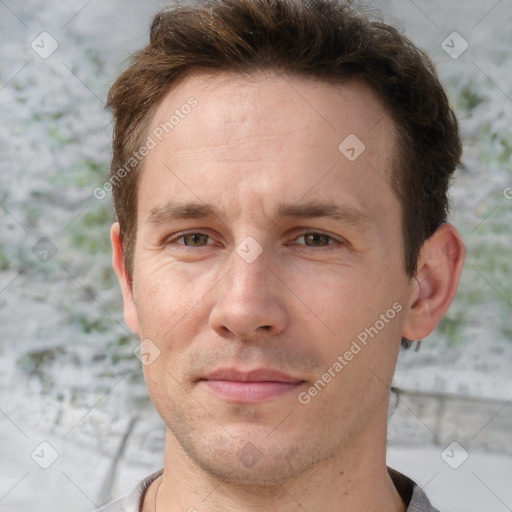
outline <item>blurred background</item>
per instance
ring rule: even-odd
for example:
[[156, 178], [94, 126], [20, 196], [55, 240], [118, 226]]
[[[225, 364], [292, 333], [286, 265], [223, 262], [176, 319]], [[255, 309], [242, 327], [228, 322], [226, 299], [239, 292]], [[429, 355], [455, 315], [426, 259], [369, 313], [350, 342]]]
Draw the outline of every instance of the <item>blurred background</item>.
[[[0, 511], [89, 511], [124, 493], [163, 462], [164, 427], [148, 398], [136, 349], [139, 343], [123, 321], [121, 295], [110, 261], [109, 227], [114, 218], [110, 195], [98, 200], [92, 192], [109, 177], [111, 122], [104, 106], [106, 92], [130, 54], [145, 44], [151, 18], [165, 3], [160, 1], [36, 0], [0, 0], [0, 230]], [[366, 4], [380, 9], [385, 19], [401, 29], [433, 58], [458, 116], [464, 143], [464, 164], [453, 183], [451, 220], [464, 236], [468, 254], [458, 296], [445, 319], [429, 338], [401, 353], [395, 380], [399, 398], [390, 407], [388, 463], [418, 481], [436, 507], [445, 512], [512, 511], [512, 180], [512, 6], [509, 0], [461, 1], [383, 0]]]

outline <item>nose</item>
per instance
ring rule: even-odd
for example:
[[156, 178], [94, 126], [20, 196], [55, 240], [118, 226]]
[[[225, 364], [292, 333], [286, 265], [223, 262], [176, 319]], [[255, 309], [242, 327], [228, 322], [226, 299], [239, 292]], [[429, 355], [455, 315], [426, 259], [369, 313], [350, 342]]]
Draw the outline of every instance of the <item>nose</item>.
[[263, 253], [254, 261], [248, 263], [235, 253], [231, 259], [232, 267], [226, 278], [216, 287], [217, 293], [214, 304], [211, 310], [209, 320], [211, 328], [220, 336], [248, 341], [264, 335], [278, 335], [286, 329], [288, 322], [288, 313], [285, 302], [285, 294], [283, 285], [276, 276], [276, 272], [270, 268], [268, 259]]

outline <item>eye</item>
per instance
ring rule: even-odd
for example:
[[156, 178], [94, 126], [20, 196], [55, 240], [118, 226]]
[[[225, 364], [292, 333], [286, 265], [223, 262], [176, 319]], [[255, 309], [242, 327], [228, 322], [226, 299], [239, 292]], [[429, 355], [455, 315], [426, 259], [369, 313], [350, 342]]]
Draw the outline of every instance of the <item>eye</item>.
[[187, 233], [183, 233], [179, 234], [166, 242], [169, 244], [183, 245], [191, 247], [201, 247], [213, 243], [208, 235], [203, 233], [197, 232], [191, 232]]
[[325, 246], [330, 245], [330, 240], [332, 243], [332, 239], [328, 235], [321, 233], [307, 233], [302, 236], [305, 242], [305, 245], [317, 247], [321, 247]]
[[184, 242], [184, 245], [191, 246], [202, 246], [207, 244], [209, 238], [208, 235], [207, 235], [200, 233], [194, 233], [192, 234], [184, 235], [182, 238]]
[[305, 245], [311, 247], [317, 247], [321, 248], [338, 243], [344, 243], [324, 233], [318, 232], [306, 232], [297, 238], [297, 240], [303, 239], [305, 242], [297, 242], [301, 245]]

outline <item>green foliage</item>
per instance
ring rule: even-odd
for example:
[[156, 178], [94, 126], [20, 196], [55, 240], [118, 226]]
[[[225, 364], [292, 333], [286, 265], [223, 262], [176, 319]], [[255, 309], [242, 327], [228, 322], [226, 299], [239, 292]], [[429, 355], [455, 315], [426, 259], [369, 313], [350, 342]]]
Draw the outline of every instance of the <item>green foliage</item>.
[[[69, 235], [72, 247], [78, 249], [82, 252], [92, 256], [109, 253], [111, 249], [109, 235], [109, 228], [114, 219], [111, 205], [97, 202], [92, 203], [91, 209], [79, 217], [69, 228]], [[107, 281], [111, 282], [111, 277], [104, 273]]]
[[109, 329], [110, 325], [106, 318], [102, 316], [96, 318], [92, 318], [89, 316], [84, 314], [80, 314], [73, 318], [73, 322], [78, 324], [80, 328], [85, 334], [89, 334], [95, 331], [98, 332], [105, 332]]
[[464, 330], [466, 323], [466, 319], [460, 313], [453, 316], [447, 314], [442, 320], [437, 328], [439, 334], [440, 334], [447, 340], [447, 344], [449, 347], [453, 347], [457, 345], [463, 341], [464, 337]]
[[43, 392], [49, 392], [53, 386], [53, 380], [50, 368], [57, 358], [66, 353], [65, 349], [57, 346], [49, 348], [29, 350], [29, 351], [20, 356], [17, 362], [18, 367], [26, 374], [31, 377], [37, 377], [42, 386]]
[[80, 159], [75, 166], [75, 177], [77, 185], [82, 186], [94, 186], [99, 182], [104, 182], [108, 173], [109, 165], [105, 162], [98, 162], [88, 159]]
[[469, 82], [460, 89], [456, 97], [457, 107], [462, 110], [471, 111], [484, 101], [486, 100], [485, 96], [481, 95], [474, 81], [470, 80]]
[[97, 184], [105, 181], [108, 174], [109, 165], [105, 162], [98, 162], [91, 159], [85, 159], [81, 158], [73, 166], [73, 167], [65, 172], [58, 172], [53, 174], [51, 178], [52, 185], [61, 187], [63, 186], [86, 187], [90, 187], [92, 193], [92, 190]]
[[50, 142], [50, 146], [54, 149], [61, 149], [67, 145], [77, 141], [76, 140], [75, 137], [69, 134], [64, 133], [61, 127], [56, 123], [52, 123], [47, 130], [47, 138]]
[[0, 240], [0, 271], [7, 270], [10, 266], [8, 258], [6, 252], [5, 254], [4, 246]]
[[[503, 111], [496, 107], [492, 87], [488, 90], [486, 82], [479, 83], [476, 78], [461, 84], [456, 78], [450, 85], [450, 96], [454, 101], [461, 123], [465, 117], [471, 118], [478, 107], [479, 124], [471, 124], [478, 128], [471, 139], [464, 142], [471, 148], [470, 157], [474, 158], [472, 164], [473, 172], [489, 174], [490, 182], [496, 184], [490, 193], [483, 195], [481, 190], [469, 189], [465, 191], [465, 197], [452, 207], [452, 220], [461, 232], [467, 248], [467, 257], [457, 296], [448, 313], [439, 326], [439, 332], [449, 344], [456, 345], [468, 340], [470, 326], [479, 324], [483, 314], [489, 324], [489, 337], [512, 341], [512, 330], [510, 322], [510, 313], [512, 301], [512, 261], [510, 257], [512, 214], [512, 202], [503, 196], [504, 187], [511, 184], [512, 174], [512, 133], [508, 130], [499, 128], [504, 124]], [[466, 179], [464, 183], [481, 183], [476, 175], [474, 179]], [[483, 107], [488, 103], [493, 109], [488, 110]]]

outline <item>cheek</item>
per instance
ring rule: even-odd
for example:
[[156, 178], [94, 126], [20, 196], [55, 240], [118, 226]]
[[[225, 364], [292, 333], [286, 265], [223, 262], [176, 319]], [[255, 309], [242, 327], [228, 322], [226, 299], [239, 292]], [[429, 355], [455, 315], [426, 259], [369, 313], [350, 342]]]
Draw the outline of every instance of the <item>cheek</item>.
[[374, 306], [372, 296], [368, 294], [365, 281], [366, 277], [357, 269], [346, 266], [341, 266], [334, 271], [330, 268], [317, 269], [313, 272], [300, 272], [301, 278], [293, 277], [294, 287], [290, 286], [295, 296], [294, 301], [297, 305], [297, 309], [300, 308], [312, 315], [328, 334], [340, 339], [346, 339], [356, 332], [365, 322], [365, 317], [370, 316]]
[[142, 336], [157, 340], [161, 343], [165, 343], [166, 352], [172, 348], [174, 352], [181, 346], [185, 346], [207, 322], [207, 309], [210, 298], [208, 291], [212, 289], [212, 275], [208, 272], [202, 272], [194, 267], [167, 261], [161, 262], [149, 259], [139, 262], [139, 273], [135, 276], [134, 291]]
[[175, 262], [168, 260], [163, 257], [158, 256], [142, 259], [137, 263], [139, 271], [135, 276], [134, 291], [139, 301], [142, 305], [150, 305], [153, 307], [165, 306], [179, 302], [183, 299], [192, 295], [194, 290], [193, 281], [193, 277], [188, 270]]
[[[362, 272], [354, 268], [345, 268], [316, 274], [314, 280], [295, 280], [295, 292], [297, 297], [302, 298], [301, 303], [296, 300], [298, 313], [300, 308], [311, 319], [307, 325], [301, 320], [304, 329], [309, 331], [319, 341], [318, 350], [323, 352], [326, 363], [349, 350], [354, 341], [359, 341], [362, 349], [355, 359], [370, 365], [382, 356], [388, 362], [393, 360], [395, 342], [400, 339], [401, 327], [405, 308], [399, 287], [393, 283], [389, 273], [386, 275], [378, 271]], [[305, 318], [303, 314], [296, 318]]]

